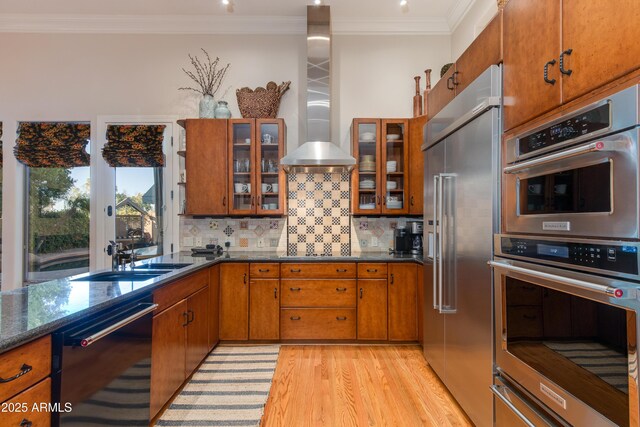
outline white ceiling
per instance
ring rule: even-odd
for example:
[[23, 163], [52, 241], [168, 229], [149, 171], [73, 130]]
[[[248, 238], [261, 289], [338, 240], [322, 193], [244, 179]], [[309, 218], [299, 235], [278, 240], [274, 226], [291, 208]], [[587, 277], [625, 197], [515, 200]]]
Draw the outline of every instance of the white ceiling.
[[[229, 8], [222, 5], [221, 0], [3, 0], [0, 3], [0, 31], [102, 32], [167, 32], [171, 33], [228, 32], [305, 33], [305, 25], [306, 7], [312, 0], [232, 0]], [[402, 33], [447, 34], [452, 32], [476, 0], [408, 0], [407, 7], [401, 7], [398, 0], [325, 0], [324, 4], [330, 4], [334, 33]], [[218, 24], [219, 29], [208, 31], [211, 24]]]

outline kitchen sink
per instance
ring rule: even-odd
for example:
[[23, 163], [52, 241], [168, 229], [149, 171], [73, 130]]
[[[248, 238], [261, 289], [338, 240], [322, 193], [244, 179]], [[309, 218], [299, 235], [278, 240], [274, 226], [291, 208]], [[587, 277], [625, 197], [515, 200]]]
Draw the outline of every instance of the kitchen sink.
[[104, 272], [91, 274], [87, 276], [82, 277], [70, 280], [75, 282], [78, 281], [108, 282], [127, 281], [146, 281], [167, 273], [166, 271], [155, 272], [147, 271], [114, 271], [112, 272]]
[[136, 269], [149, 269], [170, 270], [174, 270], [183, 268], [187, 267], [191, 265], [190, 263], [148, 263], [150, 264], [145, 264], [133, 267]]

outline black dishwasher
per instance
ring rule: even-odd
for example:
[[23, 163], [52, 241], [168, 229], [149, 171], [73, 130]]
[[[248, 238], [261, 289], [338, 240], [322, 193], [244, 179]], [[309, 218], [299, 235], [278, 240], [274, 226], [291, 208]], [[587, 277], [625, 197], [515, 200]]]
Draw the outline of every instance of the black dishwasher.
[[60, 408], [71, 408], [68, 412], [57, 413], [52, 418], [52, 426], [149, 426], [149, 416], [151, 361], [152, 314], [157, 306], [150, 295], [97, 314], [54, 334], [53, 357], [53, 400], [60, 403]]

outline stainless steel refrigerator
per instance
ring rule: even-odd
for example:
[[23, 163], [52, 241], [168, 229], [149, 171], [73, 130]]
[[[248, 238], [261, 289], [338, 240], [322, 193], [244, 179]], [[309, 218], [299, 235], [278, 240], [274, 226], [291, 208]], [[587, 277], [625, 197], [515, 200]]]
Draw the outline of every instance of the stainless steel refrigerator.
[[501, 67], [491, 66], [425, 125], [423, 152], [425, 159], [425, 216], [424, 241], [428, 248], [425, 252], [425, 299], [424, 352], [428, 362], [476, 426], [490, 426], [493, 422], [493, 401], [490, 389], [493, 379], [492, 271], [486, 264], [493, 257], [493, 234], [499, 230], [499, 152], [501, 128]]

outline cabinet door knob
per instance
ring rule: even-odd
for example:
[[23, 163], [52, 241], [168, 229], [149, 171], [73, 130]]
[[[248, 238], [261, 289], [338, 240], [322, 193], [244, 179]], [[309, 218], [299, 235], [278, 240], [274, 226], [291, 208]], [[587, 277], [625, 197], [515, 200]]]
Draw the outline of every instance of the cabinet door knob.
[[10, 382], [17, 379], [32, 370], [32, 366], [23, 363], [18, 373], [11, 377], [5, 378], [0, 377], [0, 383], [5, 383]]
[[25, 419], [22, 420], [19, 425], [21, 427], [32, 427], [33, 424], [32, 421], [29, 420], [25, 418]]
[[292, 316], [291, 315], [290, 320], [295, 321], [301, 320], [301, 317], [299, 316]]
[[363, 288], [360, 288], [359, 292], [359, 296], [361, 300], [363, 297]]
[[561, 53], [559, 59], [559, 69], [562, 74], [567, 75], [571, 75], [573, 70], [569, 69], [565, 69], [564, 66], [564, 56], [567, 55], [571, 55], [573, 50], [570, 48]]
[[390, 275], [390, 284], [394, 284], [394, 275], [392, 272]]
[[336, 291], [339, 292], [343, 292], [347, 291], [347, 288], [345, 287], [341, 287], [343, 288], [336, 288]]
[[453, 76], [452, 76], [447, 79], [447, 89], [452, 90], [456, 89], [455, 88], [453, 81]]
[[553, 85], [556, 83], [556, 79], [549, 79], [548, 76], [548, 69], [549, 65], [555, 65], [556, 61], [555, 59], [551, 59], [553, 60], [547, 62], [544, 67], [544, 71], [543, 76], [545, 82], [549, 84]]
[[336, 320], [340, 321], [344, 321], [348, 319], [347, 318], [346, 316], [338, 316], [337, 315]]

